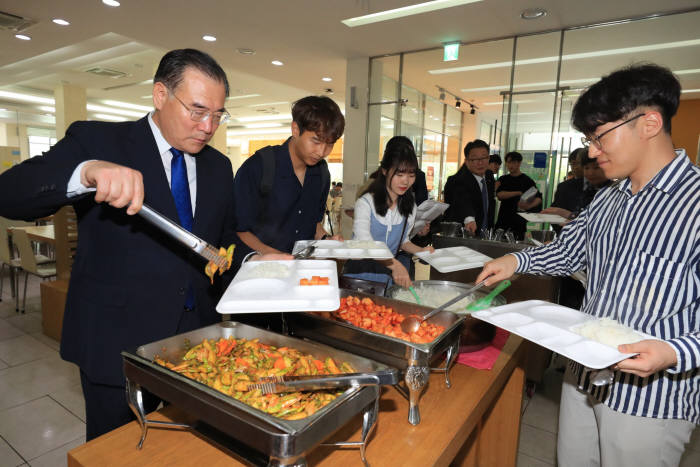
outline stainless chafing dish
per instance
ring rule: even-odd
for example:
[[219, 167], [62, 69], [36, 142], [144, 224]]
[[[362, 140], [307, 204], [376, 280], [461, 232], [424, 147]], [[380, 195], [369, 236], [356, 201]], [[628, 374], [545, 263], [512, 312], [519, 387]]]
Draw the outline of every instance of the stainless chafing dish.
[[[360, 328], [325, 315], [312, 313], [284, 313], [285, 328], [290, 334], [308, 338], [381, 362], [401, 370], [406, 388], [398, 384], [394, 386], [409, 400], [408, 422], [414, 425], [420, 424], [420, 414], [418, 404], [420, 395], [427, 384], [430, 371], [445, 372], [446, 387], [451, 388], [449, 371], [456, 358], [459, 348], [460, 331], [464, 318], [444, 310], [428, 321], [445, 327], [445, 331], [432, 342], [427, 344], [413, 343]], [[341, 289], [341, 297], [356, 296], [361, 298], [368, 297], [378, 304], [392, 307], [396, 312], [406, 315], [416, 314], [421, 316], [429, 312], [431, 308], [379, 296], [349, 290]], [[431, 364], [437, 363], [446, 352], [445, 365], [439, 368], [431, 368]]]
[[[365, 446], [376, 423], [380, 386], [350, 387], [328, 405], [307, 418], [293, 421], [280, 419], [253, 408], [216, 390], [154, 363], [155, 355], [172, 362], [179, 361], [184, 354], [189, 342], [194, 346], [203, 340], [233, 337], [250, 339], [259, 338], [261, 342], [279, 347], [288, 346], [321, 358], [329, 357], [350, 363], [359, 372], [374, 372], [378, 374], [378, 384], [397, 384], [399, 371], [368, 359], [319, 344], [281, 335], [235, 322], [225, 322], [141, 346], [135, 350], [122, 352], [126, 384], [127, 399], [141, 426], [142, 432], [139, 449], [143, 444], [149, 427], [167, 425], [173, 427], [195, 429], [213, 437], [222, 434], [232, 441], [228, 444], [243, 460], [259, 463], [261, 458], [273, 466], [305, 465], [305, 454], [359, 413], [363, 413], [362, 441], [337, 444], [358, 447], [365, 462]], [[142, 387], [173, 404], [198, 420], [197, 426], [165, 423], [147, 419], [142, 402]]]

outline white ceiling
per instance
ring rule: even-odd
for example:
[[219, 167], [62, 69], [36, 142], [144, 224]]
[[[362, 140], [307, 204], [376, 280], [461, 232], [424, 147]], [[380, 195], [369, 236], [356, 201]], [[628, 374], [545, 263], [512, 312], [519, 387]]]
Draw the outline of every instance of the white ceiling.
[[[0, 89], [20, 91], [49, 96], [61, 81], [84, 86], [91, 102], [109, 99], [149, 106], [150, 81], [160, 58], [166, 50], [185, 47], [199, 48], [213, 55], [227, 71], [232, 90], [227, 106], [234, 117], [274, 113], [289, 114], [289, 103], [305, 95], [322, 93], [331, 87], [340, 106], [344, 105], [345, 67], [346, 59], [437, 47], [450, 40], [468, 42], [698, 7], [699, 0], [667, 0], [661, 5], [656, 0], [489, 0], [410, 17], [353, 28], [345, 27], [340, 20], [414, 3], [418, 0], [197, 0], [122, 0], [120, 8], [108, 8], [99, 0], [0, 0], [0, 11], [38, 21], [24, 32], [33, 38], [26, 42], [14, 38], [14, 31], [0, 30]], [[407, 56], [404, 71], [405, 83], [436, 95], [435, 83], [446, 87], [454, 93], [480, 104], [500, 99], [497, 92], [465, 92], [461, 90], [507, 84], [511, 68], [507, 67], [464, 73], [434, 75], [425, 71], [447, 67], [441, 60], [441, 51]], [[583, 39], [566, 44], [573, 54], [578, 46], [588, 50], [619, 48], [649, 42], [648, 29], [628, 27], [630, 34], [611, 42], [612, 35], [577, 32]], [[513, 45], [508, 41], [469, 47], [470, 53], [448, 67], [510, 61]], [[532, 40], [532, 46], [521, 49], [534, 56], [558, 55], [558, 35], [553, 41], [545, 36], [521, 39], [521, 44]], [[600, 76], [591, 70], [563, 66], [562, 80]], [[519, 13], [529, 7], [543, 7], [550, 13], [545, 18], [533, 21], [520, 20]], [[117, 79], [91, 75], [84, 70], [98, 66], [125, 72], [125, 76]], [[540, 79], [542, 68], [522, 68], [521, 80], [549, 82], [550, 78]], [[683, 49], [695, 57], [689, 61], [684, 53], [673, 58], [681, 66], [699, 60], [698, 46]], [[0, 100], [0, 107], [39, 112], [36, 107]], [[257, 52], [252, 57], [239, 54], [236, 48], [251, 48]], [[72, 24], [64, 27], [53, 24], [52, 18], [63, 18]], [[201, 40], [204, 33], [218, 37], [214, 43]], [[612, 64], [620, 63], [620, 56], [602, 58]], [[652, 41], [672, 41], [676, 38], [653, 36]], [[286, 63], [281, 68], [270, 64], [275, 58]], [[329, 84], [320, 80], [324, 75], [334, 79]], [[551, 68], [555, 63], [537, 65]], [[260, 96], [235, 98], [251, 94]]]

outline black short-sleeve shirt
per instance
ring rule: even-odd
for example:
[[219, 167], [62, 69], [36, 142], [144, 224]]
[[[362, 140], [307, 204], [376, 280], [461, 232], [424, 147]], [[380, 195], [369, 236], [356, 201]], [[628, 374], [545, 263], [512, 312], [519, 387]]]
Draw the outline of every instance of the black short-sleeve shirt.
[[[260, 192], [263, 167], [262, 155], [259, 150], [245, 161], [235, 175], [234, 188], [236, 219], [236, 232], [252, 232], [264, 243], [283, 252], [291, 252], [296, 240], [314, 239], [317, 223], [322, 221], [330, 186], [330, 177], [326, 162], [322, 161], [314, 166], [307, 166], [303, 186], [299, 181], [293, 169], [288, 147], [290, 138], [283, 145], [274, 146], [275, 162], [275, 173], [271, 192], [265, 198]], [[236, 249], [236, 256], [240, 257], [251, 250], [240, 241]], [[326, 177], [322, 176], [322, 171], [326, 171]]]

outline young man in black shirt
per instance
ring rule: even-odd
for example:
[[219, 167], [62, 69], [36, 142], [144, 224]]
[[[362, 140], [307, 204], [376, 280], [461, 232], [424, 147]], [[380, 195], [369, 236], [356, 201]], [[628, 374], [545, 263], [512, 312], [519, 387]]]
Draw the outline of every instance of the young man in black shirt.
[[518, 209], [525, 211], [538, 211], [542, 203], [542, 194], [538, 191], [531, 197], [522, 201], [521, 196], [531, 188], [537, 186], [531, 178], [520, 171], [522, 156], [519, 152], [510, 152], [505, 157], [506, 164], [509, 174], [498, 178], [499, 186], [496, 191], [496, 196], [501, 202], [496, 227], [506, 230], [510, 229], [518, 240], [523, 240], [526, 229], [527, 221], [518, 214]]

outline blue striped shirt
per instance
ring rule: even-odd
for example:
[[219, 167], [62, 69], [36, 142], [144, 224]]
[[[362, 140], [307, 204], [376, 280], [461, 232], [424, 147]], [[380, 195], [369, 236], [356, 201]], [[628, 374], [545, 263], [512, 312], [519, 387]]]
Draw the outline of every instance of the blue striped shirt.
[[582, 307], [583, 312], [599, 317], [610, 317], [625, 325], [663, 340], [670, 344], [676, 352], [677, 365], [645, 378], [616, 370], [613, 385], [594, 387], [589, 380], [590, 373], [575, 364], [574, 369], [579, 378], [579, 385], [596, 399], [618, 412], [638, 416], [669, 419], [685, 419], [696, 424], [700, 422], [700, 168], [693, 165], [682, 150], [677, 152], [676, 158], [661, 170], [636, 195], [631, 192], [629, 179], [621, 180], [600, 191], [586, 210], [563, 229], [557, 240], [543, 247], [514, 253], [518, 260], [517, 272], [554, 275], [567, 275], [585, 268], [588, 272], [588, 284]]

